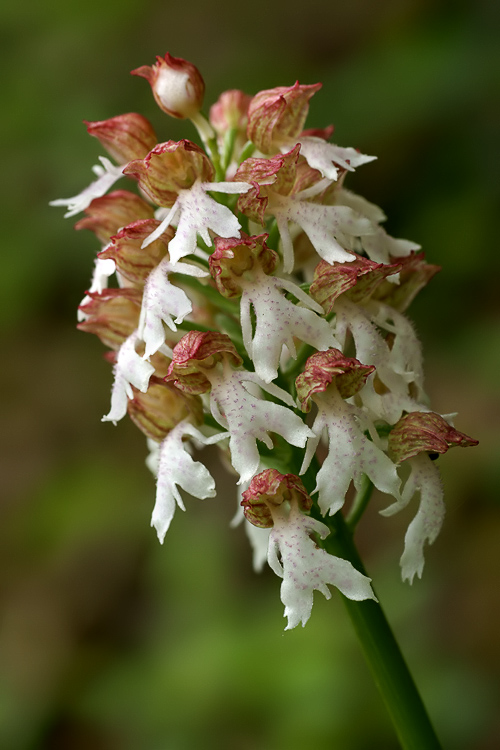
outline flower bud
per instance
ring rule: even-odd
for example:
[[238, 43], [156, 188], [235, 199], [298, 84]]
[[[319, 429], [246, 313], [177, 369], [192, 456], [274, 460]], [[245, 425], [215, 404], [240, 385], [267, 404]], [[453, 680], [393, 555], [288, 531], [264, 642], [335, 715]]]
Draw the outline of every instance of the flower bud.
[[439, 414], [432, 412], [411, 412], [401, 418], [389, 434], [389, 447], [398, 464], [423, 452], [442, 454], [454, 446], [466, 447], [478, 445], [478, 441], [460, 432], [453, 427]]
[[128, 113], [111, 118], [107, 120], [92, 122], [84, 121], [87, 126], [88, 133], [98, 139], [118, 164], [125, 164], [134, 159], [144, 158], [156, 144], [158, 140], [152, 125], [145, 117], [136, 113]]
[[139, 196], [124, 190], [119, 190], [93, 200], [85, 210], [86, 216], [75, 224], [75, 230], [88, 229], [94, 232], [102, 244], [106, 245], [110, 240], [122, 227], [141, 219], [149, 219], [154, 217], [154, 209]]
[[210, 107], [209, 120], [211, 125], [219, 136], [224, 136], [228, 130], [235, 129], [240, 133], [245, 133], [247, 125], [247, 116], [248, 110], [252, 97], [239, 90], [229, 90], [222, 93], [216, 103]]
[[132, 420], [146, 436], [158, 442], [162, 441], [166, 436], [178, 423], [187, 418], [194, 423], [202, 422], [203, 409], [199, 397], [184, 393], [169, 383], [165, 382], [157, 377], [151, 376], [147, 391], [144, 393], [133, 387], [134, 398], [128, 401], [128, 413]]
[[157, 56], [157, 62], [152, 66], [142, 66], [132, 71], [132, 75], [136, 75], [146, 78], [150, 84], [157, 104], [163, 111], [173, 117], [181, 119], [191, 118], [198, 113], [202, 106], [204, 96], [205, 86], [202, 76], [194, 65], [181, 58], [175, 58], [167, 52], [164, 58]]
[[107, 288], [100, 293], [94, 292], [89, 292], [87, 301], [78, 308], [86, 315], [86, 319], [78, 324], [77, 329], [96, 334], [105, 345], [113, 349], [118, 349], [137, 327], [140, 314], [142, 294], [140, 290], [129, 287], [125, 288]]
[[332, 348], [326, 351], [319, 351], [309, 357], [306, 363], [304, 371], [297, 377], [296, 382], [297, 397], [301, 403], [302, 411], [309, 411], [311, 405], [310, 401], [314, 394], [324, 392], [333, 383], [343, 399], [349, 398], [359, 391], [365, 384], [367, 377], [374, 371], [375, 367], [361, 364], [357, 359], [344, 356], [340, 350]]
[[290, 502], [297, 501], [299, 509], [306, 512], [312, 507], [312, 501], [299, 477], [292, 474], [283, 475], [275, 469], [270, 468], [253, 477], [247, 490], [242, 493], [242, 501], [243, 511], [247, 520], [254, 525], [261, 528], [269, 528], [273, 526], [272, 509], [278, 507], [284, 502]]

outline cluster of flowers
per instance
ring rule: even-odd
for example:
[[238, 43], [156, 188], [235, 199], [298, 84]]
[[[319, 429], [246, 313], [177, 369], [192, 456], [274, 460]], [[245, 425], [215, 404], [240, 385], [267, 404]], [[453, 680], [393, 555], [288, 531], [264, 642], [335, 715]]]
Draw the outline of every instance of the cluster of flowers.
[[[424, 544], [433, 542], [443, 521], [444, 507], [439, 473], [432, 459], [452, 446], [477, 444], [430, 409], [424, 392], [421, 351], [414, 329], [403, 313], [418, 292], [437, 272], [414, 243], [390, 237], [381, 225], [385, 217], [381, 209], [343, 187], [345, 174], [375, 158], [328, 142], [334, 128], [303, 130], [310, 101], [322, 84], [280, 87], [249, 96], [238, 90], [225, 91], [211, 108], [208, 120], [201, 114], [205, 83], [193, 64], [169, 55], [132, 72], [148, 80], [159, 107], [171, 116], [192, 120], [206, 150], [188, 140], [159, 142], [150, 122], [135, 112], [86, 125], [118, 164], [102, 157], [95, 181], [77, 197], [52, 203], [68, 206], [67, 217], [86, 211], [75, 227], [91, 229], [101, 242], [91, 286], [79, 309], [79, 328], [96, 334], [111, 350], [108, 357], [115, 367], [110, 410], [103, 419], [115, 423], [127, 413], [147, 437], [151, 452], [147, 463], [157, 476], [157, 492], [152, 521], [162, 542], [178, 506], [184, 509], [179, 487], [198, 499], [216, 496], [215, 483], [207, 468], [192, 457], [192, 448], [217, 443], [230, 462], [242, 494], [238, 519], [246, 524], [257, 570], [267, 561], [282, 581], [281, 594], [289, 629], [310, 618], [314, 589], [330, 597], [329, 583], [355, 601], [374, 597], [369, 578], [320, 547], [329, 527], [309, 514], [313, 507], [326, 518], [342, 509], [351, 482], [359, 489], [366, 478], [394, 500], [382, 513], [389, 516], [404, 508], [418, 492], [421, 504], [408, 529], [401, 561], [403, 579], [422, 575]], [[123, 175], [135, 182], [140, 190], [107, 192]], [[306, 417], [314, 402], [315, 419]]]

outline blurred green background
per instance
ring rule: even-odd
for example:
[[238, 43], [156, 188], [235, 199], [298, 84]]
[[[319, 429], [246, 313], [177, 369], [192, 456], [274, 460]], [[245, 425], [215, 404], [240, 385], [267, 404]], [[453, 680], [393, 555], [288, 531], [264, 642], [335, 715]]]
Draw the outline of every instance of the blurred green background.
[[482, 0], [450, 2], [425, 0], [312, 0], [304, 5], [258, 0], [251, 4], [158, 1], [48, 0], [0, 6], [2, 72], [2, 262], [0, 280], [2, 347], [2, 496], [0, 532], [0, 746], [9, 750], [272, 750], [327, 747], [349, 750], [398, 747], [338, 595], [328, 602], [318, 594], [308, 626], [284, 634], [278, 579], [269, 571], [255, 576], [243, 530], [228, 528], [236, 503], [232, 482], [217, 467], [218, 499], [187, 502], [187, 513], [178, 512], [162, 548], [149, 526], [155, 484], [144, 464], [146, 449], [142, 435], [126, 419], [116, 428], [99, 420], [108, 411], [111, 374], [98, 339], [75, 331], [75, 310], [89, 282], [97, 242], [89, 232], [78, 232], [48, 200], [77, 194], [91, 179], [90, 167], [103, 150], [87, 135], [82, 120], [102, 120], [133, 109], [150, 118], [161, 140], [196, 137], [190, 125], [169, 119], [156, 108], [148, 84], [128, 73], [167, 51], [196, 63], [207, 83], [206, 107], [226, 88], [241, 88], [250, 93], [273, 86], [322, 81], [325, 87], [312, 101], [308, 127], [336, 124], [336, 142], [380, 157], [349, 178], [347, 185], [385, 209], [389, 233], [422, 243], [429, 261], [444, 268], [415, 302], [411, 312], [426, 352], [427, 386], [437, 412], [459, 412], [455, 426], [480, 440], [479, 448], [452, 451], [440, 459], [449, 513], [439, 540], [427, 552], [424, 578], [411, 587], [400, 582], [398, 564], [405, 529], [416, 508], [388, 520], [377, 515], [385, 500], [376, 496], [356, 535], [366, 563], [446, 748], [492, 750], [499, 747], [499, 585], [498, 442], [500, 342], [497, 245], [499, 152], [499, 5]]

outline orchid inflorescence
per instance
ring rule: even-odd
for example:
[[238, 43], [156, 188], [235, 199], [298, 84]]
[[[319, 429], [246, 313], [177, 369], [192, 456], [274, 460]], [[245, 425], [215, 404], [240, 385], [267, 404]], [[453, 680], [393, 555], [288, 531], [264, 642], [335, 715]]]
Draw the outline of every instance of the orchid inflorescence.
[[[443, 491], [434, 458], [454, 445], [469, 446], [478, 442], [453, 428], [449, 419], [431, 411], [424, 389], [421, 348], [405, 311], [415, 296], [440, 268], [427, 263], [417, 244], [388, 236], [382, 226], [383, 210], [343, 187], [346, 174], [376, 158], [329, 142], [333, 129], [303, 130], [311, 98], [322, 84], [279, 87], [250, 96], [238, 90], [225, 91], [211, 108], [208, 119], [201, 114], [205, 83], [195, 65], [169, 55], [131, 72], [148, 80], [160, 109], [172, 116], [193, 121], [205, 149], [187, 139], [159, 143], [150, 121], [135, 112], [86, 125], [117, 163], [101, 156], [96, 181], [74, 198], [52, 202], [67, 207], [66, 217], [85, 211], [75, 228], [92, 229], [101, 243], [91, 285], [79, 308], [79, 329], [95, 333], [111, 350], [106, 357], [115, 365], [110, 411], [102, 420], [117, 423], [127, 413], [148, 438], [149, 466], [158, 478], [152, 522], [162, 543], [177, 506], [185, 509], [179, 488], [200, 499], [216, 496], [215, 482], [205, 465], [191, 456], [193, 449], [216, 443], [229, 460], [242, 496], [236, 520], [245, 523], [258, 570], [266, 561], [282, 580], [281, 594], [289, 629], [309, 619], [315, 589], [330, 597], [329, 583], [353, 600], [375, 598], [369, 579], [348, 561], [327, 553], [321, 542], [330, 532], [328, 518], [342, 510], [351, 482], [359, 491], [367, 481], [394, 500], [381, 514], [391, 516], [420, 494], [419, 508], [407, 530], [401, 562], [403, 580], [422, 575], [425, 544], [434, 542], [444, 517]], [[137, 185], [138, 192], [108, 189], [125, 176]]]

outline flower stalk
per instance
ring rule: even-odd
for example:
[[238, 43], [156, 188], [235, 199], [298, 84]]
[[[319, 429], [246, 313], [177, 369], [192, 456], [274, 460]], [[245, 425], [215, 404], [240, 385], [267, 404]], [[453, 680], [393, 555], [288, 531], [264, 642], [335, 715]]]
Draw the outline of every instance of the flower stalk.
[[[342, 595], [342, 599], [355, 630], [369, 668], [392, 722], [403, 750], [440, 750], [441, 746], [418, 690], [380, 603], [374, 600], [354, 601]], [[351, 562], [357, 569], [366, 574], [365, 569], [353, 540], [351, 532], [341, 513], [327, 519], [332, 532], [323, 543], [325, 549], [331, 554], [338, 555]], [[367, 493], [366, 489], [362, 494], [364, 500]]]

